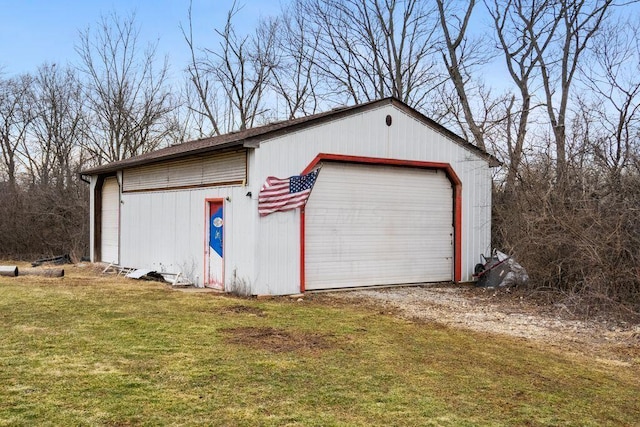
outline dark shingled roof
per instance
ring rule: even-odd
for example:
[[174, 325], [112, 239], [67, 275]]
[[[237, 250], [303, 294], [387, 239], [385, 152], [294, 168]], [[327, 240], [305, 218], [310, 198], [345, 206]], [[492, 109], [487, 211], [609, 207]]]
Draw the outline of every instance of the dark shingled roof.
[[444, 134], [457, 143], [471, 150], [481, 157], [486, 158], [492, 167], [501, 164], [496, 158], [415, 110], [396, 98], [386, 98], [349, 107], [335, 108], [330, 111], [290, 120], [271, 123], [266, 125], [245, 130], [207, 138], [186, 142], [122, 160], [81, 171], [81, 175], [95, 175], [114, 172], [122, 169], [211, 152], [229, 150], [243, 147], [247, 143], [257, 142], [299, 130], [301, 128], [322, 123], [328, 121], [377, 108], [386, 104], [392, 104], [416, 118], [437, 131]]

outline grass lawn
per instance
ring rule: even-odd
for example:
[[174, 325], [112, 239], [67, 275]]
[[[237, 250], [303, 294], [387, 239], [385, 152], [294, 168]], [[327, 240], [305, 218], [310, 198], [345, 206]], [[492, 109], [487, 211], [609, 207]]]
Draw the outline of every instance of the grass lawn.
[[241, 299], [217, 294], [177, 292], [162, 284], [99, 276], [88, 269], [67, 268], [67, 278], [0, 277], [0, 425], [111, 426], [141, 425], [306, 426], [356, 425], [366, 426], [587, 425], [640, 425], [640, 374], [636, 366], [616, 366], [558, 352], [524, 341], [446, 328], [435, 324], [413, 323], [370, 308], [326, 303], [326, 298], [310, 298], [302, 302], [282, 298], [271, 300]]

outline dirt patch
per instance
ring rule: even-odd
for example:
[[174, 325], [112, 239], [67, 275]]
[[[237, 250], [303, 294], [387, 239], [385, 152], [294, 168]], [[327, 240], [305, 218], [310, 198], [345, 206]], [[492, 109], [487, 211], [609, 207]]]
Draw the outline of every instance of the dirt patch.
[[447, 285], [422, 285], [424, 286], [360, 290], [330, 293], [319, 297], [351, 303], [356, 299], [359, 303], [370, 304], [388, 314], [392, 314], [416, 321], [436, 322], [447, 326], [516, 337], [574, 352], [629, 365], [640, 365], [640, 325], [603, 320], [583, 320], [575, 317], [561, 306], [552, 306], [541, 304], [525, 295], [469, 286]]
[[326, 349], [331, 348], [333, 344], [329, 336], [317, 334], [287, 331], [282, 329], [277, 329], [269, 327], [236, 327], [222, 330], [226, 336], [227, 343], [242, 345], [252, 348], [276, 352], [287, 352], [306, 351], [315, 352]]
[[260, 317], [264, 317], [266, 315], [264, 311], [256, 307], [241, 305], [233, 305], [235, 306], [230, 306], [222, 308], [221, 311], [226, 313], [241, 314], [247, 314]]

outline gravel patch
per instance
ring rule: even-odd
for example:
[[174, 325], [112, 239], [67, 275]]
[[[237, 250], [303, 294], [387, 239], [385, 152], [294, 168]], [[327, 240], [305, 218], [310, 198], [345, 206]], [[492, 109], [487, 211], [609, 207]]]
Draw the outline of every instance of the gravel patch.
[[365, 301], [392, 310], [405, 318], [418, 321], [435, 322], [452, 327], [488, 333], [506, 335], [546, 344], [582, 353], [586, 351], [621, 363], [640, 364], [640, 325], [624, 325], [609, 323], [605, 321], [587, 321], [570, 318], [559, 306], [550, 311], [548, 307], [540, 307], [521, 297], [504, 298], [504, 290], [496, 290], [467, 286], [445, 285], [422, 285], [422, 286], [367, 289], [331, 293], [329, 297], [344, 301], [355, 300]]

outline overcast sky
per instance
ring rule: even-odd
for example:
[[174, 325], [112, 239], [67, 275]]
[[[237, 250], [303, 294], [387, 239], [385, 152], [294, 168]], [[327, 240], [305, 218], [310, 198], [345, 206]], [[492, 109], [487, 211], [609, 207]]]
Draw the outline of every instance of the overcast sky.
[[[45, 62], [63, 64], [78, 61], [74, 48], [78, 41], [78, 32], [99, 21], [101, 16], [114, 12], [123, 17], [135, 12], [137, 24], [140, 28], [140, 41], [144, 47], [147, 42], [158, 41], [158, 54], [169, 54], [172, 73], [177, 76], [188, 62], [188, 52], [179, 27], [180, 23], [187, 25], [187, 15], [189, 0], [0, 0], [0, 67], [6, 76], [26, 72], [34, 72], [38, 66]], [[233, 0], [193, 0], [194, 30], [197, 45], [206, 47], [206, 40], [213, 41], [213, 28], [222, 28], [227, 12], [232, 4]], [[252, 29], [259, 17], [278, 13], [280, 9], [280, 0], [245, 0], [240, 2], [244, 6], [237, 21], [238, 27], [245, 23]]]

